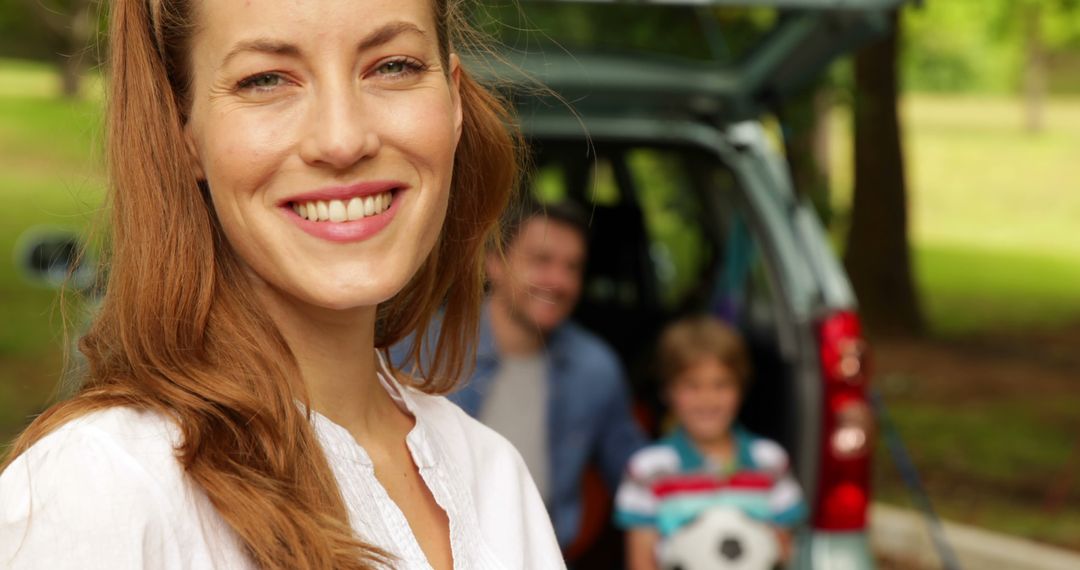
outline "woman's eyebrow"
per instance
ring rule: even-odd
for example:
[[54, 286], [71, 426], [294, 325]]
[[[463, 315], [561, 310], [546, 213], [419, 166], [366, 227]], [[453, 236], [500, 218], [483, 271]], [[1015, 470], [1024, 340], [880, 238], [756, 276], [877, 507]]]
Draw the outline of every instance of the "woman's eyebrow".
[[425, 32], [413, 23], [405, 21], [394, 21], [381, 26], [367, 35], [358, 45], [358, 51], [362, 52], [367, 50], [387, 43], [403, 33], [413, 33], [425, 36]]
[[[244, 52], [256, 52], [290, 56], [300, 56], [302, 50], [296, 45], [283, 41], [270, 38], [255, 38], [238, 42], [222, 60], [222, 67], [228, 64], [231, 59]], [[405, 21], [393, 21], [385, 24], [372, 31], [359, 42], [357, 50], [362, 52], [387, 43], [403, 33], [413, 33], [426, 36], [425, 32], [413, 23]]]
[[228, 64], [233, 58], [242, 53], [249, 52], [255, 52], [291, 56], [299, 56], [301, 52], [300, 48], [296, 45], [278, 40], [267, 38], [256, 38], [238, 42], [228, 53], [222, 60], [222, 67]]

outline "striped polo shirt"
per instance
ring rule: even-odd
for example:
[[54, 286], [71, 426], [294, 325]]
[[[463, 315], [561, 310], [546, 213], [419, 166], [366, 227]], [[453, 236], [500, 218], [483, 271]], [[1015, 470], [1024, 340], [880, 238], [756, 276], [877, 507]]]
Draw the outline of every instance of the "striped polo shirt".
[[776, 442], [753, 434], [740, 426], [734, 426], [735, 451], [732, 464], [718, 465], [699, 452], [683, 429], [679, 428], [669, 436], [641, 450], [632, 456], [616, 495], [615, 506], [616, 523], [623, 529], [646, 526], [656, 528], [662, 536], [667, 536], [691, 521], [704, 511], [716, 507], [736, 508], [754, 519], [783, 528], [790, 528], [804, 521], [807, 511], [800, 487], [791, 474], [787, 453]]

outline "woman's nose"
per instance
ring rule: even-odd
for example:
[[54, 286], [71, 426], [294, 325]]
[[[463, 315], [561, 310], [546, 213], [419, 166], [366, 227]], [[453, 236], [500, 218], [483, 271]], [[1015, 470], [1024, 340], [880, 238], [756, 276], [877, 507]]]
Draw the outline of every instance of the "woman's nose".
[[312, 165], [329, 167], [339, 170], [347, 169], [364, 159], [374, 156], [381, 146], [374, 106], [365, 107], [362, 94], [351, 83], [325, 89], [313, 100], [306, 127], [306, 135], [301, 145], [300, 154], [304, 161]]

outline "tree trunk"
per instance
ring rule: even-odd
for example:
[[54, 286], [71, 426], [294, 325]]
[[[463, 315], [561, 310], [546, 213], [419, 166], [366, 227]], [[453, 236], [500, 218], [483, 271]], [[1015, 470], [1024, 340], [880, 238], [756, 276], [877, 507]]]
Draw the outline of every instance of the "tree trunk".
[[[81, 82], [87, 66], [86, 58], [98, 23], [95, 13], [96, 0], [72, 0], [58, 7], [38, 0], [23, 0], [23, 3], [35, 17], [57, 40], [60, 56], [56, 62], [61, 81], [61, 92], [64, 97], [75, 98], [80, 96]], [[67, 9], [61, 9], [65, 4]]]
[[808, 196], [826, 225], [831, 222], [832, 214], [830, 195], [828, 140], [828, 114], [832, 104], [826, 88], [817, 87], [804, 96], [785, 103], [778, 112], [781, 124], [786, 155], [794, 188], [801, 195]]
[[1025, 46], [1025, 65], [1023, 77], [1025, 105], [1025, 123], [1028, 131], [1034, 133], [1040, 132], [1043, 128], [1043, 112], [1046, 93], [1046, 57], [1042, 35], [1042, 5], [1037, 2], [1026, 2], [1023, 7]]
[[72, 3], [65, 28], [65, 40], [68, 52], [61, 65], [62, 95], [68, 98], [76, 98], [80, 97], [82, 79], [87, 67], [86, 63], [87, 53], [91, 48], [94, 20], [91, 0], [78, 0]]
[[856, 91], [854, 121], [855, 183], [851, 226], [848, 235], [845, 262], [860, 302], [860, 309], [869, 330], [876, 335], [889, 336], [917, 335], [923, 331], [923, 321], [914, 283], [908, 235], [908, 216], [905, 174], [898, 114], [898, 39], [900, 32], [898, 14], [892, 16], [894, 27], [890, 35], [858, 53], [855, 62]]
[[81, 82], [83, 71], [81, 61], [75, 56], [66, 56], [61, 61], [59, 67], [61, 82], [61, 93], [63, 97], [70, 99], [79, 99], [81, 91]]

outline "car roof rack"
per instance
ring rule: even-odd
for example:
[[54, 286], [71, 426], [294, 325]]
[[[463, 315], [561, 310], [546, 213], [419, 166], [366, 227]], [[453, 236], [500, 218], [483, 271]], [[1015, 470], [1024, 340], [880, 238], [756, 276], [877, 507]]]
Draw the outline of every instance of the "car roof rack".
[[[716, 122], [729, 122], [758, 117], [780, 101], [795, 94], [834, 60], [889, 30], [891, 10], [907, 2], [901, 0], [525, 0], [521, 4], [530, 8], [575, 4], [601, 5], [642, 6], [699, 9], [698, 18], [709, 19], [708, 7], [776, 8], [782, 16], [752, 47], [736, 57], [723, 60], [697, 60], [651, 57], [638, 53], [610, 53], [585, 48], [571, 53], [560, 46], [538, 52], [506, 50], [488, 66], [487, 78], [508, 88], [515, 97], [536, 100], [550, 99], [537, 84], [546, 86], [581, 113], [622, 114], [638, 112], [666, 115], [688, 115]], [[706, 34], [722, 33], [703, 25]], [[715, 37], [702, 39], [711, 44], [719, 43]], [[558, 106], [547, 100], [541, 106]]]

